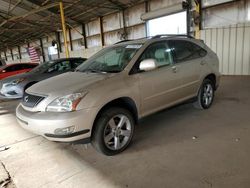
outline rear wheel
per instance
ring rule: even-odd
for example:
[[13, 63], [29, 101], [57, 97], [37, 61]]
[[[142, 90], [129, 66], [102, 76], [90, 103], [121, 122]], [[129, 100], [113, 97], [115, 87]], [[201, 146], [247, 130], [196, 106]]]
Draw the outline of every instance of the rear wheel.
[[214, 98], [214, 83], [209, 79], [205, 79], [202, 84], [199, 90], [198, 97], [197, 95], [197, 100], [194, 104], [195, 107], [199, 109], [208, 109], [212, 105]]
[[106, 155], [114, 155], [119, 153], [126, 149], [127, 145], [128, 146], [132, 139], [134, 131], [134, 120], [131, 113], [125, 109], [116, 107], [112, 107], [102, 112], [97, 120], [95, 126], [94, 124], [94, 128], [92, 136], [92, 144], [96, 150], [97, 149], [100, 152]]

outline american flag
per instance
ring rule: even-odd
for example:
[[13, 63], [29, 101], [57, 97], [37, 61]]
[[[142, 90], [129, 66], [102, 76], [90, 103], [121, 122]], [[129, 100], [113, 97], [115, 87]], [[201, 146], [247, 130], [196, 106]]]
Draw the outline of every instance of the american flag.
[[39, 63], [40, 62], [40, 58], [35, 48], [33, 47], [29, 47], [28, 50], [28, 54], [29, 52], [30, 59], [32, 63]]

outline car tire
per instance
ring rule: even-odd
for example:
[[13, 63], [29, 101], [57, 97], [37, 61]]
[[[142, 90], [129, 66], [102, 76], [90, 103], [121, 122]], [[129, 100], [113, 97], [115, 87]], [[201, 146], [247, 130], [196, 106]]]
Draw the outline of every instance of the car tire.
[[131, 141], [133, 136], [134, 131], [135, 123], [134, 119], [131, 113], [127, 110], [122, 108], [117, 107], [108, 108], [108, 109], [101, 112], [101, 113], [97, 119], [94, 126], [91, 138], [91, 142], [94, 148], [102, 154], [110, 156], [115, 155], [123, 151], [127, 148]]
[[194, 104], [195, 108], [200, 109], [206, 109], [210, 108], [213, 102], [214, 98], [214, 94], [215, 90], [214, 83], [209, 79], [205, 79], [202, 84], [200, 88], [198, 93], [197, 100]]

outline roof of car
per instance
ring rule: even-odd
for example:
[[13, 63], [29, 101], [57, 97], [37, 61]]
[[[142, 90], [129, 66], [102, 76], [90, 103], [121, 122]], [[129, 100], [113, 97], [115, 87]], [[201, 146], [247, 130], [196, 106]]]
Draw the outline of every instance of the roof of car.
[[148, 41], [150, 40], [164, 38], [182, 38], [195, 39], [195, 38], [189, 35], [179, 34], [181, 35], [177, 34], [163, 34], [161, 35], [156, 35], [151, 37], [147, 37], [139, 39], [131, 40], [126, 40], [120, 41], [116, 43], [115, 42], [115, 46], [117, 44], [136, 44], [140, 43], [143, 44]]
[[2, 69], [6, 68], [10, 66], [21, 64], [26, 64], [39, 65], [39, 63], [12, 63], [10, 64], [5, 65], [1, 66], [0, 65], [0, 69]]

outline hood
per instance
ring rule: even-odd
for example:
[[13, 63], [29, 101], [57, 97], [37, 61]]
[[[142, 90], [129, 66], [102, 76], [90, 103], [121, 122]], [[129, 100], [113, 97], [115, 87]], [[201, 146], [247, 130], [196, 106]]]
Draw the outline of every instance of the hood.
[[87, 90], [89, 86], [100, 81], [104, 80], [108, 78], [108, 75], [104, 74], [93, 73], [73, 72], [68, 72], [45, 80], [37, 83], [29, 88], [27, 90], [28, 93], [31, 93], [43, 95], [53, 95], [62, 96], [70, 94], [76, 92], [80, 91], [79, 92]]
[[4, 83], [9, 83], [17, 79], [28, 77], [30, 77], [32, 74], [28, 72], [26, 73], [19, 74], [12, 76], [8, 77], [2, 80], [0, 81]]

